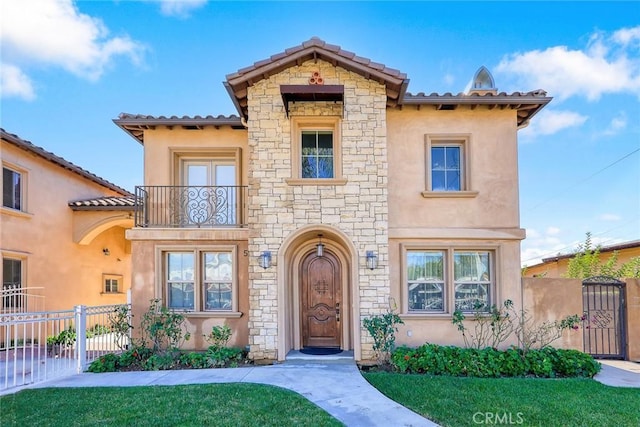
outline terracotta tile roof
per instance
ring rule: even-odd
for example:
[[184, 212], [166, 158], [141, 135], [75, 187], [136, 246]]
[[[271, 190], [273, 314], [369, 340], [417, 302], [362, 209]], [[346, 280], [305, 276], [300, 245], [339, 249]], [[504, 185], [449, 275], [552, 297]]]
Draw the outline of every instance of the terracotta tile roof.
[[353, 53], [342, 49], [340, 46], [329, 44], [318, 38], [314, 37], [299, 45], [286, 50], [227, 75], [225, 85], [240, 115], [246, 119], [248, 115], [247, 102], [247, 88], [259, 81], [290, 67], [312, 59], [321, 59], [379, 82], [387, 87], [387, 105], [396, 106], [401, 100], [409, 81], [406, 75], [400, 71], [372, 61], [370, 59], [357, 56]]
[[503, 92], [495, 94], [491, 93], [482, 94], [474, 93], [470, 94], [460, 93], [456, 95], [449, 93], [441, 94], [433, 93], [426, 95], [422, 92], [415, 95], [406, 92], [402, 101], [402, 105], [431, 105], [440, 110], [451, 110], [455, 109], [459, 106], [465, 105], [474, 108], [480, 105], [485, 105], [492, 109], [495, 108], [503, 109], [507, 108], [517, 110], [517, 122], [518, 126], [523, 126], [548, 103], [552, 100], [552, 97], [547, 97], [547, 93], [542, 90], [537, 90], [528, 92], [516, 92], [509, 94]]
[[[623, 250], [628, 249], [640, 248], [640, 240], [631, 241], [600, 247], [600, 253], [605, 253]], [[540, 265], [551, 262], [556, 262], [563, 259], [567, 259], [575, 257], [577, 252], [567, 254], [559, 255], [542, 259], [542, 263], [537, 265]]]
[[230, 126], [236, 129], [245, 129], [243, 123], [243, 119], [235, 115], [226, 116], [220, 115], [216, 117], [209, 115], [203, 117], [198, 115], [193, 117], [185, 116], [180, 117], [176, 116], [167, 117], [136, 114], [121, 113], [118, 118], [113, 120], [114, 123], [142, 144], [144, 144], [144, 130], [152, 128], [155, 126], [181, 126], [185, 128], [196, 129], [206, 126]]
[[9, 133], [0, 128], [0, 135], [3, 140], [19, 148], [36, 155], [61, 167], [77, 174], [84, 178], [127, 197], [133, 197], [133, 194], [126, 190], [68, 161], [63, 158], [45, 150], [41, 147], [35, 145], [29, 141], [23, 139], [14, 134]]
[[68, 204], [74, 210], [124, 210], [131, 211], [135, 209], [136, 204], [134, 195], [129, 197], [101, 197], [90, 199], [73, 201]]

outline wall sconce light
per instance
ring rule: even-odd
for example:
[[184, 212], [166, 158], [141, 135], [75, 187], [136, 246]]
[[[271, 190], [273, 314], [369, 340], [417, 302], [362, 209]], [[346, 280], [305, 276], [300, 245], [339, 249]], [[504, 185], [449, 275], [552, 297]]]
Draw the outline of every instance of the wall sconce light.
[[323, 256], [324, 246], [321, 241], [322, 235], [323, 234], [318, 234], [319, 241], [316, 247], [316, 253], [317, 257], [321, 257]]
[[110, 250], [107, 248], [103, 248], [103, 250], [102, 251], [105, 256], [109, 256], [110, 254]]
[[367, 267], [371, 270], [373, 270], [377, 268], [378, 264], [378, 258], [377, 254], [373, 251], [367, 251], [366, 254], [366, 261]]
[[270, 268], [272, 259], [271, 252], [269, 251], [263, 251], [259, 258], [259, 265], [264, 269]]

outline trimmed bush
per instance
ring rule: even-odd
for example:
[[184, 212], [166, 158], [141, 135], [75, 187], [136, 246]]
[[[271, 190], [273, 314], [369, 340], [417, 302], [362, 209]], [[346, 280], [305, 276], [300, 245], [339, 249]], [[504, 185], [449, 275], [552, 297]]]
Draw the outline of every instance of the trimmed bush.
[[479, 377], [517, 377], [530, 376], [546, 378], [567, 377], [592, 377], [600, 371], [601, 365], [589, 355], [576, 350], [557, 349], [550, 347], [525, 352], [517, 348], [511, 348], [504, 351], [489, 347], [481, 349], [450, 346], [443, 346], [427, 343], [417, 348], [399, 347], [392, 353], [391, 362], [394, 369], [403, 373], [418, 373], [436, 375]]

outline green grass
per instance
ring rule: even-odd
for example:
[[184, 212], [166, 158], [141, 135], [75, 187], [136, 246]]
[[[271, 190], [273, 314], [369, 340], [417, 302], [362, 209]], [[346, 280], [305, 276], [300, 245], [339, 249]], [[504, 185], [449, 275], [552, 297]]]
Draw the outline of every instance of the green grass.
[[598, 427], [609, 426], [624, 427], [640, 427], [640, 389], [609, 387], [590, 379], [559, 379], [505, 378], [489, 379], [399, 374], [380, 372], [363, 373], [368, 381], [388, 397], [443, 426], [501, 425], [540, 426], [546, 427], [561, 426], [589, 426]]
[[0, 398], [0, 426], [189, 426], [285, 426], [289, 425], [304, 426], [341, 426], [340, 422], [306, 399], [291, 391], [272, 386], [253, 384], [208, 384], [203, 385], [139, 387], [72, 388], [50, 388], [26, 390]]

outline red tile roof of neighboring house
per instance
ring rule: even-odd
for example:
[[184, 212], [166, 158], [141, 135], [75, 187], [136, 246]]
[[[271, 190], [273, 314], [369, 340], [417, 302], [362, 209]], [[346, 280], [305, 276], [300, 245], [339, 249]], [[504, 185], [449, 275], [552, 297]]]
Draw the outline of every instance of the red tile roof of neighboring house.
[[120, 210], [131, 211], [135, 209], [136, 204], [134, 195], [130, 197], [100, 197], [92, 199], [73, 201], [68, 204], [72, 210], [80, 211], [81, 210]]
[[23, 139], [14, 134], [9, 133], [0, 128], [0, 135], [2, 139], [15, 146], [51, 162], [61, 167], [77, 174], [84, 178], [125, 196], [133, 197], [133, 194], [126, 190], [68, 161], [63, 158], [45, 150], [41, 147], [35, 145], [29, 141]]
[[[618, 251], [628, 249], [636, 248], [640, 247], [640, 240], [635, 240], [633, 241], [625, 242], [612, 245], [599, 247], [600, 253], [604, 253]], [[567, 259], [575, 257], [578, 252], [575, 252], [567, 254], [559, 255], [553, 257], [543, 258], [542, 263], [537, 265], [552, 262], [556, 262], [563, 259]]]

